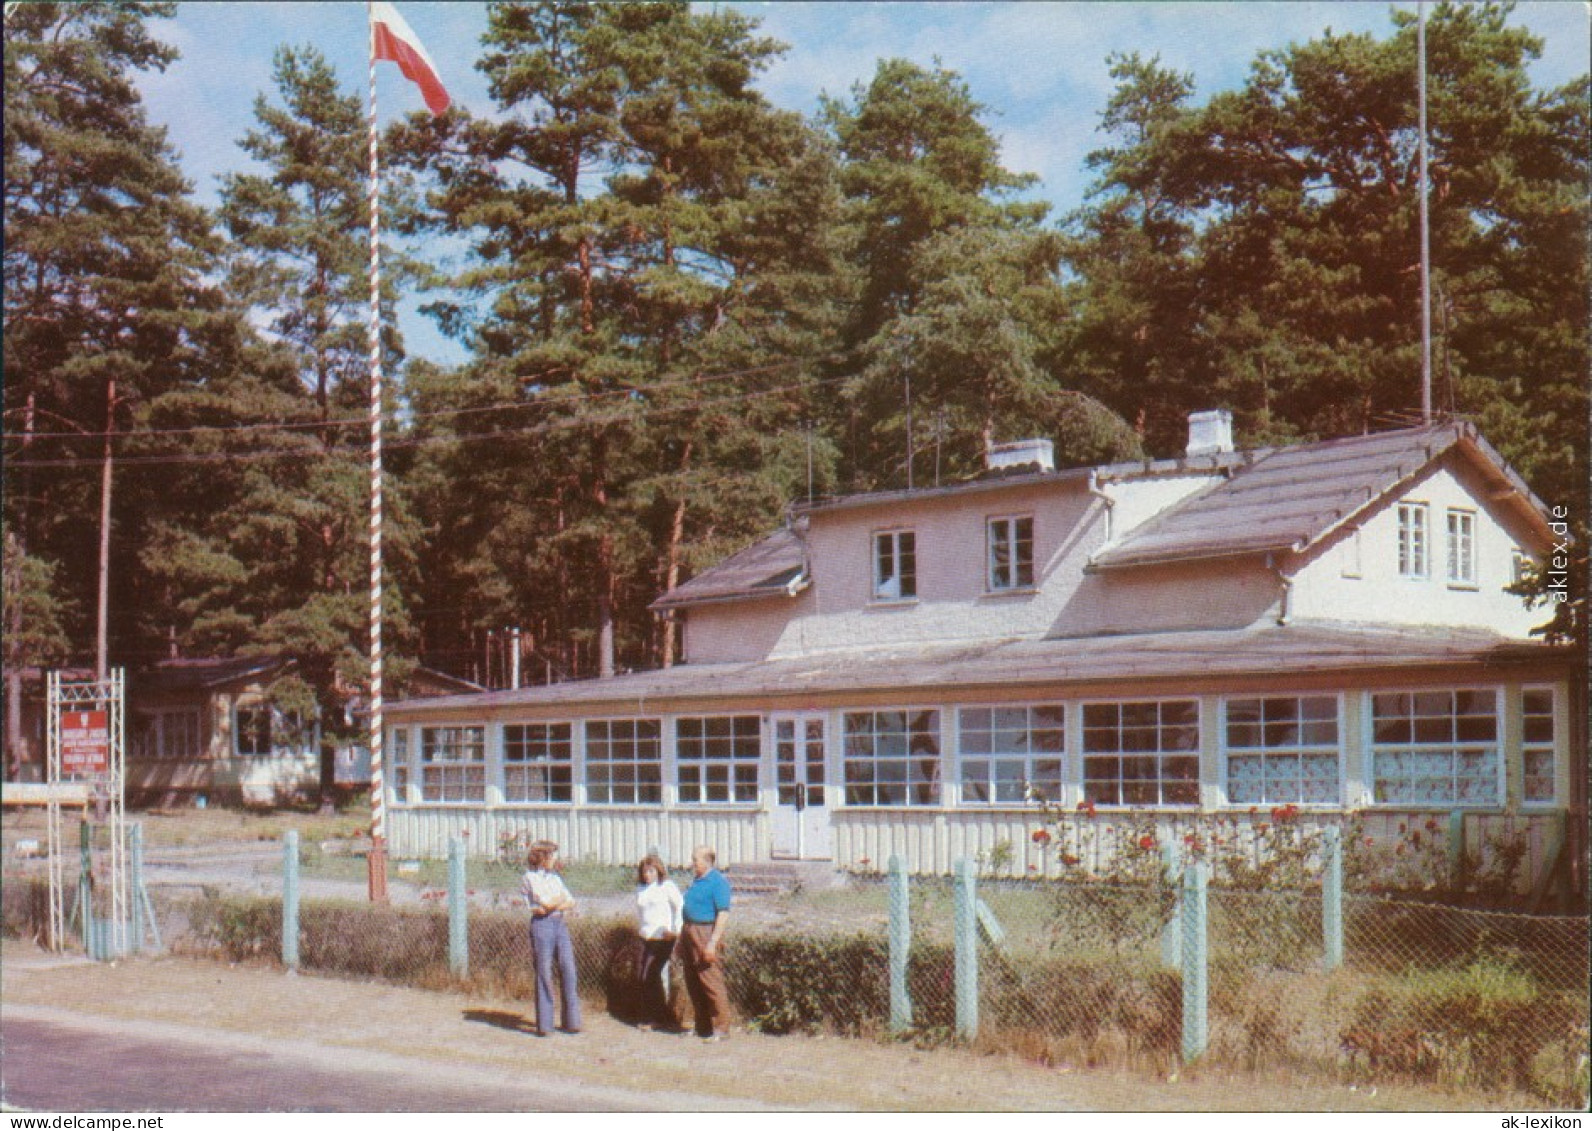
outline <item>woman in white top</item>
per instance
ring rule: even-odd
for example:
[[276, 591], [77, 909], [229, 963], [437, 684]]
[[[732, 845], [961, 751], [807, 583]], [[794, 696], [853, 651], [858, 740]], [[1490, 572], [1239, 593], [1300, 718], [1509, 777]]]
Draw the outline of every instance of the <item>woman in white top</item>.
[[522, 888], [531, 911], [530, 933], [536, 977], [536, 1034], [543, 1037], [551, 1035], [554, 1018], [553, 980], [555, 963], [558, 968], [562, 1009], [562, 1032], [579, 1033], [582, 1026], [573, 947], [564, 916], [575, 908], [574, 900], [558, 874], [558, 845], [548, 841], [538, 841], [530, 848]]
[[667, 966], [676, 940], [682, 928], [683, 898], [677, 886], [669, 879], [666, 866], [657, 854], [649, 854], [640, 861], [637, 871], [638, 886], [636, 898], [639, 930], [642, 946], [637, 965], [637, 978], [642, 990], [643, 1028], [659, 1026], [669, 1029], [677, 1028], [677, 1022], [668, 1004], [667, 983]]

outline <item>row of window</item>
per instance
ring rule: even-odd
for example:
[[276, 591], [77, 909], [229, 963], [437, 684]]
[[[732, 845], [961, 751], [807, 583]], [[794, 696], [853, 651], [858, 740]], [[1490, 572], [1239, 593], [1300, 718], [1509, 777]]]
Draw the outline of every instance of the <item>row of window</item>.
[[[1033, 518], [1025, 515], [989, 518], [986, 524], [986, 589], [992, 593], [1018, 591], [1031, 588], [1035, 585]], [[882, 602], [916, 600], [917, 595], [917, 551], [915, 530], [897, 529], [874, 533], [873, 574], [873, 600]]]
[[[247, 704], [236, 707], [233, 712], [232, 743], [233, 755], [249, 757], [310, 753], [319, 749], [319, 736], [314, 722], [265, 704]], [[149, 759], [190, 760], [203, 756], [205, 738], [201, 711], [193, 708], [175, 708], [139, 713], [134, 749], [138, 756]]]
[[[1398, 533], [1398, 570], [1400, 576], [1417, 580], [1428, 580], [1431, 575], [1429, 520], [1430, 506], [1423, 502], [1400, 503], [1397, 509]], [[1456, 508], [1446, 508], [1446, 580], [1450, 585], [1475, 586], [1477, 581], [1476, 515], [1473, 511]]]
[[[986, 522], [986, 590], [991, 593], [1019, 591], [1035, 585], [1033, 520], [1031, 516], [990, 517]], [[880, 602], [914, 600], [917, 596], [917, 551], [915, 531], [908, 528], [874, 532], [873, 599]], [[1399, 576], [1426, 581], [1432, 574], [1430, 520], [1430, 505], [1424, 502], [1407, 502], [1397, 505]], [[1446, 581], [1455, 586], [1476, 586], [1478, 577], [1477, 562], [1476, 513], [1463, 508], [1447, 508], [1445, 512], [1446, 534]]]
[[[1081, 710], [1081, 796], [1102, 806], [1179, 806], [1199, 803], [1200, 704], [1195, 698], [1074, 704], [1051, 703], [955, 708], [959, 797], [963, 804], [1023, 805], [1033, 789], [1053, 800], [1064, 795], [1068, 709]], [[1493, 688], [1372, 693], [1369, 776], [1375, 804], [1494, 806], [1504, 800], [1499, 692]], [[1234, 697], [1222, 703], [1226, 800], [1235, 805], [1339, 804], [1343, 790], [1340, 702], [1337, 695]], [[841, 793], [848, 807], [941, 805], [941, 710], [929, 708], [843, 712], [840, 742]], [[755, 715], [674, 719], [676, 790], [681, 804], [752, 804], [759, 800], [763, 722]], [[664, 793], [664, 719], [591, 720], [583, 724], [586, 801], [592, 804], [660, 804]], [[487, 795], [486, 727], [478, 725], [420, 726], [418, 768], [410, 765], [407, 728], [392, 731], [391, 753], [398, 796], [405, 796], [414, 768], [423, 801], [482, 802]], [[575, 799], [575, 724], [559, 722], [505, 725], [501, 730], [502, 791], [508, 803], [572, 803]], [[1523, 799], [1529, 803], [1553, 803], [1556, 747], [1552, 690], [1527, 688], [1522, 697]], [[816, 752], [817, 776], [807, 769], [807, 784], [822, 785], [822, 755]], [[794, 766], [787, 766], [779, 787], [795, 785]], [[803, 797], [822, 805], [822, 790]]]

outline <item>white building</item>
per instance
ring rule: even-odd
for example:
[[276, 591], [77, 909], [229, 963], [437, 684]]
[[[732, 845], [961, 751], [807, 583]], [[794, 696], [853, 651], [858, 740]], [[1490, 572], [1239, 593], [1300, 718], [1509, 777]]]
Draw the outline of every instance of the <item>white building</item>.
[[655, 610], [684, 622], [684, 663], [665, 670], [392, 705], [389, 837], [394, 855], [438, 855], [462, 831], [480, 851], [515, 833], [556, 839], [569, 857], [628, 863], [655, 845], [676, 862], [705, 840], [729, 863], [791, 856], [868, 869], [900, 852], [919, 870], [946, 871], [954, 859], [1010, 844], [1019, 870], [1054, 866], [1028, 834], [1038, 826], [1030, 786], [1065, 806], [1149, 812], [1161, 819], [1289, 804], [1330, 821], [1351, 810], [1388, 829], [1413, 814], [1462, 812], [1471, 837], [1500, 821], [1530, 827], [1531, 867], [1540, 868], [1584, 783], [1570, 756], [1587, 748], [1573, 697], [1585, 681], [1571, 653], [1530, 636], [1548, 614], [1508, 592], [1524, 563], [1552, 552], [1554, 517], [1470, 425], [1453, 423], [1264, 451], [1232, 452], [1226, 413], [1195, 415], [1186, 458], [1054, 471], [1046, 444], [998, 453], [985, 477], [948, 486], [852, 496], [795, 507], [788, 526], [659, 598]]

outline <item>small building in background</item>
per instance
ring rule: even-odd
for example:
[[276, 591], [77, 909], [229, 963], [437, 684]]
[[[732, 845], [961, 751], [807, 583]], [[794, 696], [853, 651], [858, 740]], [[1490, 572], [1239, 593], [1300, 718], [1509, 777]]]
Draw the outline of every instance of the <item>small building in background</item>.
[[[281, 656], [177, 659], [160, 662], [129, 677], [127, 720], [127, 794], [130, 803], [172, 805], [192, 803], [270, 805], [316, 799], [321, 789], [323, 720], [287, 712], [272, 703], [271, 684], [294, 671], [295, 660]], [[368, 786], [369, 759], [363, 743], [338, 743], [333, 750], [333, 786], [353, 792]], [[408, 695], [454, 694], [476, 689], [468, 682], [422, 668], [411, 674]]]

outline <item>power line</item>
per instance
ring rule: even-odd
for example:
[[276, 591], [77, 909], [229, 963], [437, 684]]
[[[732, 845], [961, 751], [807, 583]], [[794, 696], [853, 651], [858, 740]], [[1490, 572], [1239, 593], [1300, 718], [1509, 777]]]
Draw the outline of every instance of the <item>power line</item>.
[[[593, 417], [558, 419], [485, 432], [397, 438], [383, 445], [389, 449], [409, 449], [501, 439], [512, 436], [532, 436], [564, 430], [607, 425], [719, 408], [848, 381], [847, 375], [781, 385], [722, 398], [672, 405], [653, 405], [631, 412], [615, 412]], [[364, 447], [350, 444], [312, 449], [290, 448], [204, 453], [181, 453], [117, 456], [117, 466], [161, 466], [231, 462], [320, 455], [363, 455]], [[7, 467], [25, 469], [99, 467], [103, 462], [102, 456], [76, 458], [7, 460]], [[149, 433], [121, 434], [143, 439]]]
[[[636, 387], [576, 393], [543, 393], [535, 400], [502, 402], [480, 406], [407, 413], [408, 420], [428, 420], [524, 409], [542, 409], [569, 404], [624, 398], [774, 372], [796, 366], [840, 360], [834, 356], [825, 358], [796, 358], [751, 368], [663, 380]], [[31, 440], [64, 439], [103, 439], [108, 435], [116, 439], [138, 439], [163, 436], [236, 434], [257, 431], [311, 431], [330, 428], [363, 427], [369, 422], [362, 416], [330, 418], [324, 420], [268, 422], [225, 425], [202, 425], [131, 432], [120, 430], [112, 433], [77, 430], [66, 432], [32, 432], [28, 434]]]

